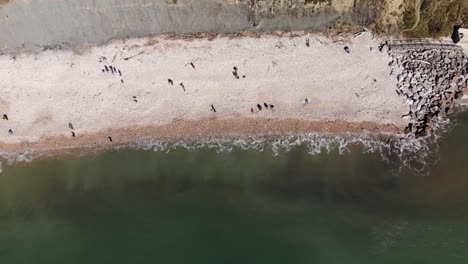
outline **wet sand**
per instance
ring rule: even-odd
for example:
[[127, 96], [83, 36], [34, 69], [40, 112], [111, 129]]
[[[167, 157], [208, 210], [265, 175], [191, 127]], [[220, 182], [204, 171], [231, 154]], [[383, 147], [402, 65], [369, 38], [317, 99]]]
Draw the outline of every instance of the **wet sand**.
[[[8, 115], [9, 120], [1, 120], [0, 147], [10, 153], [23, 150], [50, 151], [72, 148], [126, 144], [146, 136], [169, 141], [209, 137], [247, 137], [257, 135], [282, 135], [290, 133], [322, 132], [326, 133], [401, 132], [407, 123], [400, 117], [408, 109], [402, 98], [395, 93], [396, 79], [390, 74], [388, 53], [378, 51], [379, 40], [366, 33], [356, 38], [346, 34], [332, 37], [304, 32], [278, 34], [244, 34], [216, 36], [210, 35], [185, 37], [172, 35], [113, 42], [107, 45], [83, 50], [79, 54], [68, 51], [46, 51], [39, 54], [25, 54], [15, 57], [1, 56], [0, 84], [3, 89], [0, 98], [0, 113]], [[343, 46], [348, 46], [351, 52], [347, 53]], [[306, 97], [311, 103], [302, 103]], [[14, 134], [7, 133], [10, 128]]]

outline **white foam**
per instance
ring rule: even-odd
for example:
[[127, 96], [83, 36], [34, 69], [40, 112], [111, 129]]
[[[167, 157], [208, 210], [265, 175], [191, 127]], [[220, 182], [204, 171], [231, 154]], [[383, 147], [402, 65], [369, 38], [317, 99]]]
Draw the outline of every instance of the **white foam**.
[[[379, 153], [382, 160], [392, 163], [396, 161], [400, 163], [399, 169], [407, 168], [420, 173], [426, 173], [429, 167], [438, 157], [438, 150], [437, 141], [444, 137], [449, 129], [453, 126], [448, 119], [436, 118], [433, 124], [433, 130], [429, 137], [421, 138], [398, 138], [393, 134], [348, 133], [341, 135], [336, 135], [328, 133], [318, 133], [292, 134], [280, 136], [259, 136], [244, 138], [211, 138], [195, 141], [184, 140], [174, 143], [170, 143], [151, 138], [142, 138], [125, 147], [119, 147], [115, 149], [137, 149], [158, 151], [167, 153], [176, 149], [185, 149], [189, 151], [195, 151], [204, 148], [212, 149], [219, 153], [228, 153], [237, 149], [261, 152], [271, 149], [272, 155], [288, 152], [300, 146], [305, 146], [309, 155], [318, 155], [324, 152], [329, 153], [336, 150], [340, 155], [351, 152], [351, 146], [356, 146], [364, 153]], [[41, 155], [31, 150], [27, 150], [20, 153], [0, 153], [0, 157], [7, 159], [9, 166], [15, 162], [30, 162], [36, 157]]]

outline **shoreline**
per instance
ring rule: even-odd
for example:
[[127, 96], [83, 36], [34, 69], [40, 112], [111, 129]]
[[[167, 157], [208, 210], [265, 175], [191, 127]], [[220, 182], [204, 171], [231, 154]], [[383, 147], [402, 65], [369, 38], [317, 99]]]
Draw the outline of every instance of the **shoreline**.
[[[270, 119], [256, 120], [251, 118], [239, 120], [234, 119], [222, 120], [182, 121], [155, 127], [141, 127], [133, 129], [114, 129], [97, 133], [81, 133], [77, 130], [77, 138], [70, 138], [65, 136], [44, 138], [36, 142], [23, 142], [15, 144], [8, 144], [0, 143], [3, 157], [27, 153], [33, 155], [35, 159], [46, 159], [59, 156], [74, 156], [82, 154], [97, 153], [119, 148], [129, 148], [136, 143], [142, 140], [154, 140], [167, 144], [175, 144], [179, 142], [194, 143], [209, 139], [222, 140], [242, 140], [256, 138], [271, 140], [277, 139], [287, 136], [298, 136], [310, 133], [322, 134], [324, 136], [355, 137], [366, 134], [378, 140], [397, 140], [401, 128], [391, 124], [383, 125], [371, 123], [351, 123], [339, 121], [321, 122], [310, 122], [302, 120], [274, 120]], [[112, 136], [113, 142], [109, 141], [108, 136]]]

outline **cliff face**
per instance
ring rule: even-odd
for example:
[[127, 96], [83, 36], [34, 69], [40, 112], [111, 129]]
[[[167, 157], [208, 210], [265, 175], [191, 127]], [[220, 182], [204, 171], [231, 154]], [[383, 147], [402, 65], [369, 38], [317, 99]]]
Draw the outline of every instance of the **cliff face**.
[[319, 29], [335, 28], [342, 29], [343, 25], [359, 25], [368, 27], [379, 33], [395, 35], [404, 34], [411, 37], [441, 36], [448, 33], [454, 23], [466, 25], [468, 17], [468, 0], [433, 0], [429, 1], [417, 0], [78, 0], [0, 0], [0, 52], [40, 51], [45, 48], [68, 48], [83, 44], [102, 44], [111, 39], [120, 39], [128, 37], [139, 37], [170, 32], [179, 33], [194, 33], [198, 32], [225, 33], [244, 31], [261, 31]]
[[364, 25], [371, 24], [382, 11], [381, 4], [382, 0], [344, 0], [340, 1], [322, 0], [130, 0], [36, 0], [32, 1], [20, 0], [0, 0], [0, 47], [3, 52], [34, 51], [50, 48], [67, 48], [82, 44], [101, 44], [109, 40], [130, 37], [138, 37], [169, 32], [182, 33], [208, 32], [217, 33], [224, 33], [244, 31], [257, 31], [323, 29], [333, 26], [337, 21]]

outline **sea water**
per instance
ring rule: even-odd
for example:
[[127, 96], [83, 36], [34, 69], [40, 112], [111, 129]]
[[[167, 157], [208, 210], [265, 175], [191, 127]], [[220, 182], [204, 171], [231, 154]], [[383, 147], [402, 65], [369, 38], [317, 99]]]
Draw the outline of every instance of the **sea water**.
[[231, 147], [222, 151], [207, 144], [192, 148], [161, 146], [159, 150], [154, 144], [146, 150], [136, 148], [58, 160], [35, 160], [28, 162], [3, 163], [3, 170], [0, 176], [0, 263], [204, 263], [468, 263], [468, 111], [457, 114], [449, 131], [438, 136], [437, 147], [421, 150], [435, 152], [421, 157], [438, 157], [428, 159], [427, 174], [402, 166], [402, 157], [387, 155], [354, 146], [343, 152], [339, 146], [311, 153], [309, 143], [300, 142], [286, 150], [279, 150], [269, 143], [262, 142], [255, 148]]

